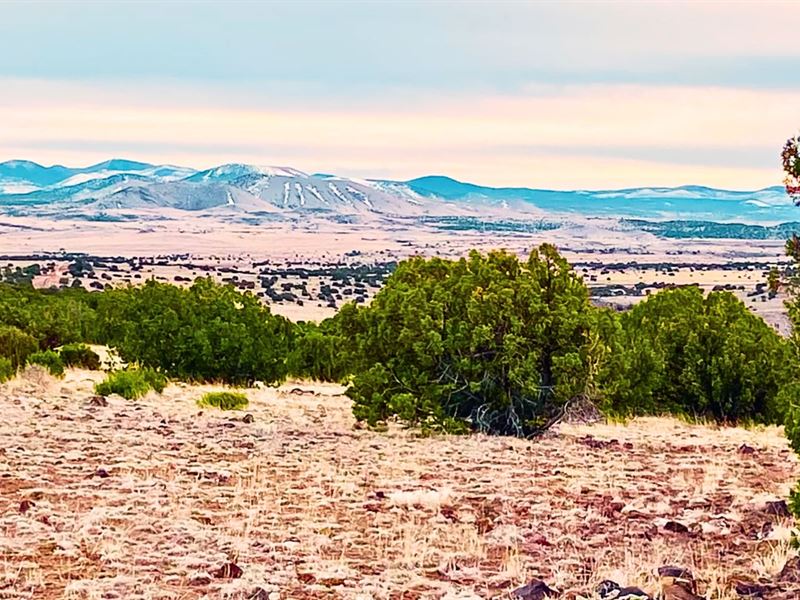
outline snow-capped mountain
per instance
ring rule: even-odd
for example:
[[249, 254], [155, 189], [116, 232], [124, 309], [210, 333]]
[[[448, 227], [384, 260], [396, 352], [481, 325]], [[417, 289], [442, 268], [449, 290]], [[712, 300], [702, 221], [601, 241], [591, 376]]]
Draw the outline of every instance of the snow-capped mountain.
[[84, 168], [48, 167], [22, 160], [0, 163], [0, 211], [27, 214], [69, 215], [128, 211], [170, 209], [198, 212], [209, 211], [231, 215], [250, 214], [339, 216], [344, 215], [411, 217], [460, 215], [478, 217], [500, 217], [512, 219], [596, 217], [662, 220], [699, 220], [767, 224], [800, 220], [800, 211], [789, 200], [780, 186], [749, 192], [721, 190], [701, 186], [651, 187], [593, 191], [560, 191], [526, 188], [494, 188], [463, 182], [441, 176], [429, 176], [407, 181], [360, 179], [308, 173], [289, 167], [229, 163], [204, 170], [115, 159]]
[[183, 179], [193, 174], [196, 170], [169, 165], [155, 165], [122, 159], [112, 159], [88, 167], [80, 168], [73, 168], [57, 165], [46, 167], [34, 162], [25, 160], [13, 160], [0, 163], [0, 194], [17, 194], [58, 187], [68, 187], [87, 182], [105, 179], [117, 175], [133, 174], [159, 181], [170, 181]]

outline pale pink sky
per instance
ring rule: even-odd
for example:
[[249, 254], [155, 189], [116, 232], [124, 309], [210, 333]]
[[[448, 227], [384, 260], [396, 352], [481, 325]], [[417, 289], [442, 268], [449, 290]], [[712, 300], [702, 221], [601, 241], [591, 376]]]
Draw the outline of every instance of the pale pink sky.
[[[781, 183], [778, 155], [783, 141], [800, 130], [800, 48], [795, 39], [800, 21], [800, 3], [623, 3], [458, 3], [214, 3], [149, 5], [122, 2], [109, 12], [99, 3], [11, 3], [0, 20], [0, 161], [15, 158], [80, 166], [116, 157], [204, 168], [229, 161], [287, 165], [311, 172], [403, 179], [436, 173], [483, 184], [575, 189], [695, 183], [728, 188], [753, 189]], [[62, 26], [68, 13], [74, 16], [69, 29]]]

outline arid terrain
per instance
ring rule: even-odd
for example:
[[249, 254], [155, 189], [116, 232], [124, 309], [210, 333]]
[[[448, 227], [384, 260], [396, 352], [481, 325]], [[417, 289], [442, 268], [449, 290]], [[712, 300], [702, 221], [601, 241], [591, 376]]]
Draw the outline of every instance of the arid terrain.
[[[106, 404], [92, 399], [92, 386], [103, 374], [72, 370], [63, 381], [29, 374], [0, 386], [0, 597], [49, 599], [262, 598], [499, 598], [536, 576], [574, 599], [606, 578], [658, 592], [654, 569], [666, 564], [691, 568], [706, 599], [733, 599], [737, 582], [772, 582], [791, 556], [789, 523], [782, 503], [800, 470], [779, 428], [740, 429], [690, 425], [669, 419], [644, 419], [625, 424], [563, 424], [542, 439], [532, 441], [475, 436], [425, 438], [395, 427], [384, 433], [357, 428], [340, 386], [291, 382], [279, 388], [247, 390], [252, 403], [245, 412], [200, 411], [194, 402], [206, 388], [175, 385], [135, 403], [112, 395]], [[783, 599], [796, 597], [797, 589], [784, 587]]]
[[697, 284], [706, 290], [729, 289], [783, 334], [790, 332], [783, 305], [785, 295], [769, 296], [766, 289], [767, 272], [772, 265], [786, 270], [790, 263], [784, 252], [782, 240], [727, 239], [670, 239], [643, 232], [619, 231], [602, 218], [550, 231], [448, 230], [434, 224], [397, 220], [381, 222], [339, 224], [323, 219], [250, 225], [217, 219], [179, 217], [171, 219], [115, 223], [4, 217], [0, 225], [0, 267], [25, 267], [35, 263], [47, 268], [33, 284], [40, 288], [75, 283], [67, 268], [80, 255], [91, 269], [77, 276], [84, 287], [97, 289], [107, 285], [136, 284], [150, 278], [184, 285], [199, 276], [209, 275], [260, 295], [273, 311], [295, 320], [320, 320], [333, 315], [345, 301], [369, 302], [397, 261], [412, 255], [456, 257], [475, 249], [485, 252], [499, 247], [524, 256], [542, 242], [553, 243], [583, 276], [597, 302], [624, 307], [665, 286]]

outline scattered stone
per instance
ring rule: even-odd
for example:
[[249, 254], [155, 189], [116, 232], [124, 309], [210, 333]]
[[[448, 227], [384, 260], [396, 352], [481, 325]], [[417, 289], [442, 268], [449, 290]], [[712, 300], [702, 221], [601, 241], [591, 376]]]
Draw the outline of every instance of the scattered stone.
[[206, 586], [210, 584], [212, 580], [211, 576], [207, 573], [198, 573], [193, 576], [189, 579], [189, 584], [193, 586]]
[[529, 583], [511, 592], [511, 597], [517, 600], [543, 600], [546, 598], [554, 597], [558, 596], [558, 592], [548, 587], [544, 581], [538, 579], [534, 579]]
[[88, 406], [101, 407], [108, 407], [108, 402], [106, 398], [102, 396], [98, 395], [92, 395], [87, 401]]
[[26, 514], [31, 508], [35, 506], [35, 503], [29, 500], [25, 499], [20, 502], [19, 507], [19, 514]]
[[791, 518], [792, 515], [785, 500], [768, 501], [765, 506], [764, 511], [767, 514], [777, 516], [781, 518]]
[[780, 583], [800, 583], [800, 557], [796, 556], [788, 560], [776, 579]]
[[270, 600], [270, 593], [262, 588], [256, 588], [248, 597], [247, 595], [247, 600]]
[[736, 582], [735, 589], [736, 593], [741, 597], [746, 598], [759, 598], [769, 591], [771, 588], [765, 585], [753, 582]]
[[679, 522], [675, 521], [668, 521], [663, 526], [664, 530], [674, 533], [679, 534], [689, 534], [689, 528], [685, 525]]
[[[692, 594], [696, 594], [696, 583], [692, 572], [684, 567], [665, 565], [657, 569], [657, 573], [665, 589], [672, 586], [678, 586]], [[679, 598], [679, 596], [674, 597]]]
[[756, 453], [756, 449], [744, 443], [738, 448], [737, 452], [741, 455], [751, 455]]
[[110, 476], [109, 472], [105, 469], [103, 468], [99, 468], [95, 471], [94, 476], [102, 478], [106, 478], [110, 477]]
[[242, 418], [242, 422], [248, 424], [252, 424], [255, 420], [252, 414], [248, 413]]
[[243, 570], [239, 566], [232, 562], [229, 562], [222, 566], [213, 573], [214, 577], [220, 579], [236, 579], [241, 578], [243, 574]]
[[622, 587], [614, 581], [605, 580], [596, 587], [596, 593], [604, 600], [652, 600], [651, 596], [637, 587]]
[[661, 593], [660, 600], [705, 600], [704, 598], [696, 594], [682, 585], [674, 584], [663, 584]]

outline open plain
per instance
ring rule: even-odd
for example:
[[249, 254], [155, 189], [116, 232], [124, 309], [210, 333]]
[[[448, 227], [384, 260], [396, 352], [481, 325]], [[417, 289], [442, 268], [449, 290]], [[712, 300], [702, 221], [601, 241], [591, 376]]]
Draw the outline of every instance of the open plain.
[[607, 577], [657, 593], [655, 569], [666, 564], [691, 568], [705, 599], [737, 599], [736, 586], [746, 582], [760, 585], [765, 598], [797, 598], [798, 584], [778, 583], [784, 566], [794, 555], [783, 501], [800, 469], [779, 428], [738, 429], [690, 425], [671, 419], [643, 418], [624, 425], [564, 423], [544, 438], [533, 441], [479, 436], [425, 437], [392, 426], [385, 434], [357, 428], [340, 386], [291, 382], [278, 388], [246, 390], [252, 402], [246, 412], [201, 411], [194, 402], [206, 388], [178, 384], [133, 403], [112, 395], [106, 403], [92, 397], [92, 385], [103, 374], [71, 370], [63, 381], [29, 371], [0, 388], [0, 597], [41, 599], [358, 598], [500, 598], [535, 577], [571, 597], [590, 597], [593, 586]]

